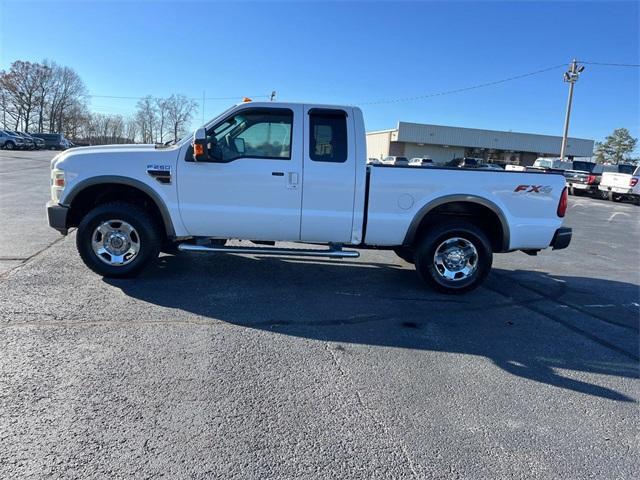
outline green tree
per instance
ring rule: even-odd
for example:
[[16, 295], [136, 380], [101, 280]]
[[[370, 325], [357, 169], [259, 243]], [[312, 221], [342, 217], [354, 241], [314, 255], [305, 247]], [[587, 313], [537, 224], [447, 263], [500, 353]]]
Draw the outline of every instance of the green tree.
[[637, 139], [632, 137], [629, 131], [625, 128], [618, 128], [613, 131], [611, 135], [607, 136], [604, 142], [596, 144], [595, 152], [596, 160], [600, 162], [605, 161], [610, 161], [616, 164], [625, 159], [635, 148], [637, 144]]

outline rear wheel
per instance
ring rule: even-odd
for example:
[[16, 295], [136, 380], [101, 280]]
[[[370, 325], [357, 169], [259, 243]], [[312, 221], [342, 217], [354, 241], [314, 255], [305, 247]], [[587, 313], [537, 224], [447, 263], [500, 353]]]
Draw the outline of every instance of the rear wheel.
[[418, 243], [415, 253], [415, 263], [418, 274], [431, 288], [442, 293], [453, 294], [465, 293], [478, 287], [484, 280], [490, 271], [492, 263], [492, 250], [489, 240], [482, 230], [469, 222], [453, 220], [437, 225], [427, 232]]
[[15, 143], [11, 141], [7, 141], [5, 144], [5, 149], [10, 150], [14, 150], [15, 148]]
[[136, 206], [122, 202], [113, 202], [96, 207], [83, 217], [79, 225], [76, 240], [77, 248], [84, 263], [93, 271], [105, 277], [116, 278], [132, 277], [137, 275], [152, 261], [158, 256], [161, 243], [161, 237], [158, 226], [148, 212]]
[[616, 202], [621, 202], [622, 200], [622, 195], [616, 194], [615, 193], [610, 191], [608, 195], [609, 200]]

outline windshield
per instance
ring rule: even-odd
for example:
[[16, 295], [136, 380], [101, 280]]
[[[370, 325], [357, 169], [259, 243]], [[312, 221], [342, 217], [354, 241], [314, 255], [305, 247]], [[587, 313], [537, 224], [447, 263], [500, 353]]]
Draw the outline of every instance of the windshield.
[[634, 171], [637, 168], [633, 165], [618, 165], [618, 171], [619, 173], [632, 175]]

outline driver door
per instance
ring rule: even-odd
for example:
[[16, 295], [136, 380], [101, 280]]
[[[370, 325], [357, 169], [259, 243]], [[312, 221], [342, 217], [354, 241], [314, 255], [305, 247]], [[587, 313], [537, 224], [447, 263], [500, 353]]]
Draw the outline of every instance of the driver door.
[[180, 211], [183, 222], [190, 235], [241, 239], [295, 241], [300, 239], [302, 184], [302, 106], [292, 106], [285, 108], [243, 106], [229, 114], [226, 118], [207, 130], [208, 160], [195, 162], [189, 153], [179, 162], [177, 175]]

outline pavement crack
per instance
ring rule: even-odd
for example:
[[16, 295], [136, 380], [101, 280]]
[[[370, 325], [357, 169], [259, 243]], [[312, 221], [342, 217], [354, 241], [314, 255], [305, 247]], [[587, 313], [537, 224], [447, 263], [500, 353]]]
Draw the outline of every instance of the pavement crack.
[[6, 279], [12, 273], [18, 270], [35, 258], [42, 254], [55, 245], [62, 242], [66, 238], [65, 236], [61, 236], [41, 249], [37, 251], [30, 256], [19, 259], [21, 262], [20, 264], [0, 274], [0, 279]]
[[330, 343], [325, 343], [325, 348], [329, 353], [333, 363], [338, 370], [341, 377], [345, 378], [351, 389], [355, 392], [356, 402], [360, 412], [368, 416], [383, 433], [390, 443], [400, 449], [400, 451], [408, 466], [414, 479], [418, 479], [419, 476], [416, 470], [415, 465], [405, 445], [400, 440], [394, 440], [394, 436], [389, 430], [383, 419], [379, 417], [375, 410], [367, 406], [362, 394], [351, 379], [347, 369], [342, 364], [337, 354], [335, 349], [331, 348]]

